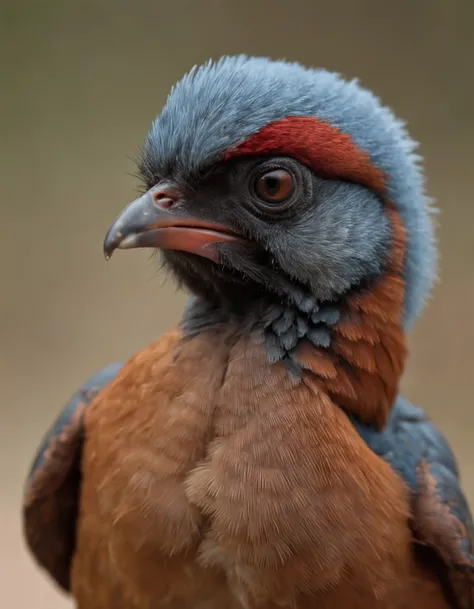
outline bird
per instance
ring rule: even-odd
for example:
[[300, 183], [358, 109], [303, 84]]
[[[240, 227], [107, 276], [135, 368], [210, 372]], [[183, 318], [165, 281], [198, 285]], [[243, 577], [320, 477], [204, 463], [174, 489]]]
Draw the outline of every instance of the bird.
[[232, 54], [195, 66], [174, 85], [146, 137], [138, 161], [141, 195], [121, 211], [106, 233], [102, 249], [108, 260], [116, 250], [148, 248], [159, 253], [164, 268], [189, 295], [180, 322], [125, 362], [110, 365], [91, 377], [72, 397], [45, 436], [26, 480], [22, 511], [24, 536], [32, 557], [57, 586], [71, 595], [79, 609], [279, 609], [468, 609], [474, 607], [474, 527], [454, 451], [426, 413], [401, 394], [398, 387], [408, 358], [407, 334], [422, 313], [438, 275], [435, 206], [426, 193], [422, 158], [405, 125], [371, 90], [330, 70], [272, 58]]

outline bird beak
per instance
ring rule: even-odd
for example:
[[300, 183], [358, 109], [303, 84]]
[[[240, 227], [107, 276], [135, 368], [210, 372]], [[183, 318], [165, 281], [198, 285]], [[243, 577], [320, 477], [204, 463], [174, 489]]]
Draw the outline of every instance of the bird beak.
[[104, 240], [103, 250], [107, 261], [116, 249], [153, 248], [177, 250], [194, 254], [207, 258], [215, 262], [219, 262], [219, 251], [214, 247], [216, 243], [243, 241], [241, 237], [223, 226], [204, 221], [183, 213], [177, 213], [173, 211], [173, 201], [167, 197], [161, 197], [159, 193], [152, 189], [128, 205], [116, 219], [109, 229]]

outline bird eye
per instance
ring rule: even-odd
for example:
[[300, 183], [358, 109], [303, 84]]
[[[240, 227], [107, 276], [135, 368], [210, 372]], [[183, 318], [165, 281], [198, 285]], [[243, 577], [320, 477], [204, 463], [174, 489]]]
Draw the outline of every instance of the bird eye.
[[276, 169], [260, 175], [256, 179], [254, 187], [256, 194], [264, 201], [268, 203], [280, 203], [286, 200], [293, 194], [295, 187], [294, 177], [291, 173], [283, 169]]

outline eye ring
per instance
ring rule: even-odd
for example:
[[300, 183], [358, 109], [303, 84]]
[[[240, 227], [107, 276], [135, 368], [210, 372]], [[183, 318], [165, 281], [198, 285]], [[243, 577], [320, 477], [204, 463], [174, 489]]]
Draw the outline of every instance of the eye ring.
[[268, 206], [278, 206], [288, 201], [294, 193], [296, 188], [296, 181], [293, 173], [282, 167], [269, 168], [265, 171], [259, 172], [253, 181], [253, 187], [254, 193], [262, 203]]

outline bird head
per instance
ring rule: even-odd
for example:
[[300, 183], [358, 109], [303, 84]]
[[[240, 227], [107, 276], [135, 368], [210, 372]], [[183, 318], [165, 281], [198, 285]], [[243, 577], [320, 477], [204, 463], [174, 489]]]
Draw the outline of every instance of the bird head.
[[390, 110], [382, 106], [372, 93], [323, 69], [308, 69], [295, 63], [236, 55], [195, 67], [172, 88], [164, 107], [148, 132], [138, 170], [145, 186], [143, 195], [126, 207], [111, 226], [103, 244], [107, 258], [117, 248], [147, 247], [161, 250], [166, 265], [202, 301], [242, 316], [263, 303], [287, 303], [309, 314], [352, 293], [365, 290], [387, 272], [394, 241], [394, 227], [387, 210], [393, 210], [403, 229], [403, 301], [399, 324], [406, 329], [421, 310], [435, 273], [436, 259], [430, 209], [424, 194], [423, 180], [414, 143]]

